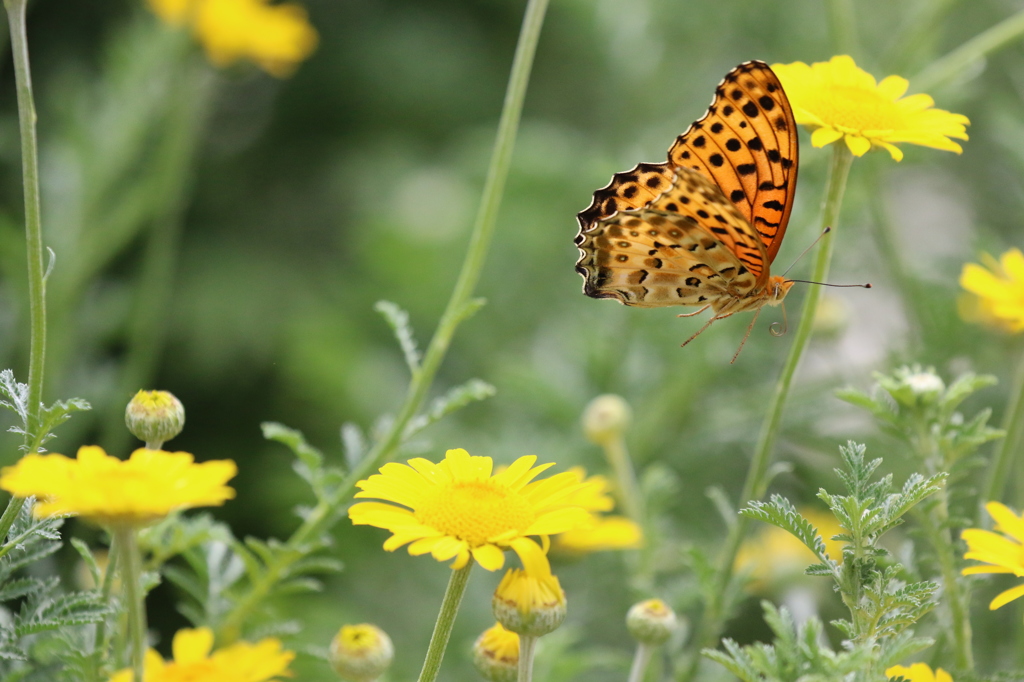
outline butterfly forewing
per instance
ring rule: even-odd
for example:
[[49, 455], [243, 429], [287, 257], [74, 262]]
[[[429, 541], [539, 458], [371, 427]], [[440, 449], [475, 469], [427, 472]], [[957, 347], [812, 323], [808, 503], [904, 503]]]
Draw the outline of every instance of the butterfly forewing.
[[[760, 268], [756, 273], [751, 265], [764, 260], [764, 249], [744, 217], [707, 178], [693, 171], [679, 169], [670, 187], [651, 207], [619, 211], [598, 221], [579, 246], [585, 255], [578, 265], [586, 274], [585, 293], [596, 298], [614, 298], [628, 305], [647, 307], [674, 305], [710, 305], [717, 311], [730, 301], [747, 295], [758, 285]], [[750, 245], [755, 255], [748, 261], [741, 250], [729, 247], [726, 243]]]
[[791, 108], [779, 81], [766, 63], [751, 61], [740, 65], [728, 73], [716, 89], [716, 95], [706, 114], [681, 135], [669, 151], [669, 165], [690, 168], [709, 176], [737, 206], [758, 233], [765, 246], [770, 264], [778, 251], [789, 219], [796, 183], [798, 156], [797, 131]]

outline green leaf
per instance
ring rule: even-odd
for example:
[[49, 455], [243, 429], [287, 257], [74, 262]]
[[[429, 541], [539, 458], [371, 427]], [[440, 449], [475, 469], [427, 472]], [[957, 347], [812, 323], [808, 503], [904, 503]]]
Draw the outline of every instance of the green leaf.
[[382, 315], [391, 327], [402, 350], [407, 365], [414, 376], [419, 374], [421, 358], [413, 332], [409, 323], [409, 314], [394, 303], [382, 300], [375, 304], [374, 309]]

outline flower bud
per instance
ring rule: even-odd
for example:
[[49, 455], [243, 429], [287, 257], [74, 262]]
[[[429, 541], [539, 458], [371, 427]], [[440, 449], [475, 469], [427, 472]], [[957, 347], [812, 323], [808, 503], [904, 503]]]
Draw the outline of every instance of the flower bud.
[[900, 405], [912, 408], [932, 405], [941, 399], [946, 387], [943, 381], [931, 367], [924, 369], [917, 365], [897, 369], [892, 376], [877, 376], [879, 383]]
[[627, 614], [626, 621], [628, 631], [633, 638], [640, 643], [650, 645], [659, 645], [667, 641], [678, 626], [678, 621], [674, 611], [659, 599], [651, 599], [638, 603], [631, 607]]
[[330, 663], [338, 675], [344, 680], [351, 682], [372, 682], [380, 677], [391, 665], [394, 655], [394, 649], [391, 639], [382, 629], [370, 624], [344, 625], [331, 642], [329, 656]]
[[473, 655], [474, 665], [483, 677], [491, 682], [516, 682], [518, 674], [519, 644], [519, 636], [513, 632], [506, 630], [499, 622], [484, 632], [475, 642], [473, 648]]
[[612, 394], [604, 394], [593, 399], [585, 408], [582, 418], [582, 425], [585, 436], [595, 444], [603, 445], [622, 437], [631, 422], [632, 414], [630, 406], [622, 397]]
[[507, 629], [515, 633], [537, 637], [550, 633], [559, 627], [566, 616], [567, 608], [565, 595], [556, 576], [550, 574], [540, 577], [535, 577], [520, 569], [510, 569], [505, 575], [495, 592], [492, 601], [492, 606], [496, 619]]
[[185, 412], [182, 404], [171, 392], [155, 390], [151, 391], [139, 390], [126, 407], [125, 418], [126, 426], [133, 435], [146, 443], [147, 449], [160, 449], [163, 443], [174, 438], [182, 431], [185, 421]]

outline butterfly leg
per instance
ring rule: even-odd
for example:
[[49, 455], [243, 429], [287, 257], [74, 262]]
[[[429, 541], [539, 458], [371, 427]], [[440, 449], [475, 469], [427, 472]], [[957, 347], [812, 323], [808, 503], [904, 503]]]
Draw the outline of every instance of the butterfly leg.
[[690, 317], [698, 315], [706, 310], [710, 307], [710, 303], [697, 310], [693, 312], [684, 314], [678, 314], [677, 317], [684, 318]]
[[[681, 344], [683, 347], [692, 341], [709, 327], [714, 322], [720, 319], [731, 316], [734, 312], [724, 312], [727, 308], [731, 306], [733, 302], [731, 300], [724, 308], [710, 318], [699, 330], [689, 337], [686, 341]], [[705, 309], [701, 309], [698, 313]]]
[[755, 312], [754, 316], [749, 325], [739, 347], [731, 360], [730, 364], [734, 364], [751, 333], [753, 327], [762, 309], [758, 308]]

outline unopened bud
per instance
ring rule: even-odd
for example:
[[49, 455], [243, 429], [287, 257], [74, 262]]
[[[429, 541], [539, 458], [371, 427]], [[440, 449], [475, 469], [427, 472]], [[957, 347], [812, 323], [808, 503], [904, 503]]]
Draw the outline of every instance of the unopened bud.
[[659, 599], [651, 599], [638, 603], [631, 607], [627, 614], [626, 621], [628, 631], [635, 640], [643, 644], [654, 645], [659, 645], [667, 641], [678, 626], [677, 618], [673, 610]]
[[370, 624], [344, 625], [332, 640], [330, 647], [329, 660], [336, 673], [344, 680], [351, 682], [374, 682], [390, 667], [394, 656], [394, 649], [391, 639], [382, 629]]
[[126, 408], [125, 417], [126, 426], [133, 435], [146, 443], [148, 449], [160, 449], [163, 443], [174, 438], [182, 431], [185, 421], [185, 412], [182, 404], [171, 392], [154, 390], [150, 391], [140, 390], [132, 399]]
[[473, 648], [473, 658], [475, 666], [482, 676], [490, 682], [516, 682], [518, 674], [519, 646], [519, 637], [516, 633], [506, 630], [499, 622], [484, 632], [475, 642]]
[[617, 438], [621, 438], [631, 422], [632, 414], [630, 406], [622, 397], [612, 394], [604, 394], [593, 399], [585, 408], [582, 418], [582, 425], [585, 436], [591, 441], [599, 445], [605, 445]]
[[520, 569], [510, 569], [504, 577], [495, 592], [492, 601], [492, 606], [496, 619], [507, 629], [518, 634], [537, 637], [550, 633], [559, 627], [565, 618], [567, 610], [566, 598], [557, 578], [550, 574], [540, 577], [535, 577]]

